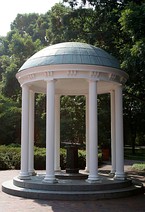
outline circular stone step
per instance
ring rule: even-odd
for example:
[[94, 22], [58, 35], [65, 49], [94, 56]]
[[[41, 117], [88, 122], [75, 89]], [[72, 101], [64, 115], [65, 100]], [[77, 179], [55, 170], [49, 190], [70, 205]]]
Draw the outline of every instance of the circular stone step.
[[113, 180], [113, 178], [105, 177], [107, 176], [101, 176], [100, 174], [100, 180], [96, 183], [91, 184], [87, 182], [83, 179], [84, 180], [78, 180], [58, 179], [58, 183], [53, 184], [43, 183], [44, 175], [40, 174], [39, 175], [33, 176], [32, 175], [31, 180], [21, 180], [17, 177], [10, 181], [4, 182], [2, 185], [2, 191], [9, 194], [17, 196], [36, 199], [59, 200], [91, 200], [102, 199], [115, 198], [124, 197], [136, 194], [142, 192], [143, 192], [143, 185], [137, 182], [134, 182], [129, 179], [122, 181]]
[[98, 182], [94, 183], [90, 183], [85, 180], [80, 180], [62, 179], [58, 179], [56, 184], [48, 183], [43, 181], [44, 177], [44, 175], [38, 175], [36, 176], [32, 176], [30, 180], [22, 180], [17, 177], [16, 176], [13, 180], [13, 184], [16, 186], [21, 188], [41, 190], [54, 191], [101, 191], [115, 189], [119, 189], [128, 187], [132, 185], [132, 181], [128, 179], [127, 179], [124, 181], [116, 180], [112, 180], [112, 178], [102, 176], [104, 177], [101, 177], [100, 175], [100, 179]]

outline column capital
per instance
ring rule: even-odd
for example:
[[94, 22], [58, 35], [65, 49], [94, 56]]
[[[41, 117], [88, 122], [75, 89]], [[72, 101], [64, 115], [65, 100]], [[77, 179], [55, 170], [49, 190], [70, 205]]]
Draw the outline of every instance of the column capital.
[[55, 97], [58, 98], [59, 98], [63, 95], [61, 94], [55, 93]]
[[115, 89], [111, 89], [109, 92], [110, 94], [115, 93]]
[[44, 80], [47, 84], [47, 81], [49, 83], [50, 82], [54, 82], [54, 83], [58, 80], [53, 78], [49, 78]]
[[[21, 88], [28, 87], [29, 89], [33, 86], [31, 84], [27, 83], [23, 83], [22, 85], [21, 83]], [[31, 88], [31, 90], [32, 90], [32, 89]]]
[[122, 88], [125, 87], [121, 84], [116, 84], [114, 90], [119, 89], [117, 88]]
[[31, 88], [33, 87], [29, 87], [30, 92], [34, 94], [35, 94], [35, 91]]
[[87, 79], [88, 82], [96, 82], [96, 83], [100, 80], [96, 79]]
[[30, 85], [27, 83], [25, 83], [21, 85], [22, 88], [27, 87], [29, 88]]

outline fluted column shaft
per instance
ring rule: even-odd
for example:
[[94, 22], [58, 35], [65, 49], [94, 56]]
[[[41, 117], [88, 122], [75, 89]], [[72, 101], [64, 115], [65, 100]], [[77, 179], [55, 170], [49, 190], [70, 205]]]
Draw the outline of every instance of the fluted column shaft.
[[29, 146], [29, 86], [27, 85], [22, 85], [22, 113], [21, 130], [21, 168], [19, 178], [22, 179], [29, 179], [30, 177], [28, 172], [28, 168]]
[[123, 109], [122, 92], [122, 87], [121, 85], [117, 85], [115, 89], [115, 116], [116, 132], [115, 131], [116, 137], [116, 167], [115, 178], [118, 179], [122, 180], [125, 179], [124, 168], [124, 153], [123, 136]]
[[98, 173], [98, 126], [97, 109], [97, 82], [92, 80], [90, 80], [89, 83], [89, 174], [88, 179], [87, 181], [91, 183], [95, 182], [95, 181], [99, 180]]
[[46, 107], [46, 175], [44, 179], [45, 182], [52, 183], [56, 182], [55, 178], [54, 169], [54, 156], [55, 138], [55, 95], [55, 85], [54, 80], [48, 80], [47, 83], [47, 91], [46, 96], [47, 94]]

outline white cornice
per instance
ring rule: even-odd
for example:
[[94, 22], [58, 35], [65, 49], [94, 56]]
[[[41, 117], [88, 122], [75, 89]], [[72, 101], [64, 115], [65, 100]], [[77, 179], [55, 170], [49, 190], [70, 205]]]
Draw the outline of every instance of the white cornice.
[[43, 66], [35, 67], [21, 71], [16, 74], [16, 76], [18, 80], [21, 85], [27, 83], [29, 83], [42, 80], [48, 80], [49, 78], [54, 79], [69, 79], [73, 78], [82, 79], [86, 79], [99, 81], [116, 82], [122, 84], [124, 84], [128, 78], [128, 75], [123, 71], [122, 70], [109, 67], [102, 66], [88, 65], [68, 64], [63, 64], [61, 65], [55, 65]]

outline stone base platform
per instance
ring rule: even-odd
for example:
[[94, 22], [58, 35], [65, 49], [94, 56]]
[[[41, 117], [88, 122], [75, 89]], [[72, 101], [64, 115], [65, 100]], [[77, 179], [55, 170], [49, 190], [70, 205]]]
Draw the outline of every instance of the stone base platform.
[[57, 183], [53, 184], [48, 183], [43, 181], [45, 174], [41, 173], [35, 176], [31, 176], [31, 179], [27, 180], [21, 180], [17, 177], [10, 181], [4, 182], [2, 185], [2, 191], [8, 194], [16, 196], [35, 199], [56, 200], [76, 200], [74, 201], [83, 200], [92, 200], [103, 199], [116, 198], [125, 197], [143, 192], [143, 185], [138, 182], [134, 182], [129, 179], [123, 181], [119, 180], [115, 180], [107, 175], [100, 174], [100, 180], [94, 183], [89, 183], [86, 181], [87, 175], [82, 173], [78, 174], [68, 174], [61, 172], [56, 174]]

